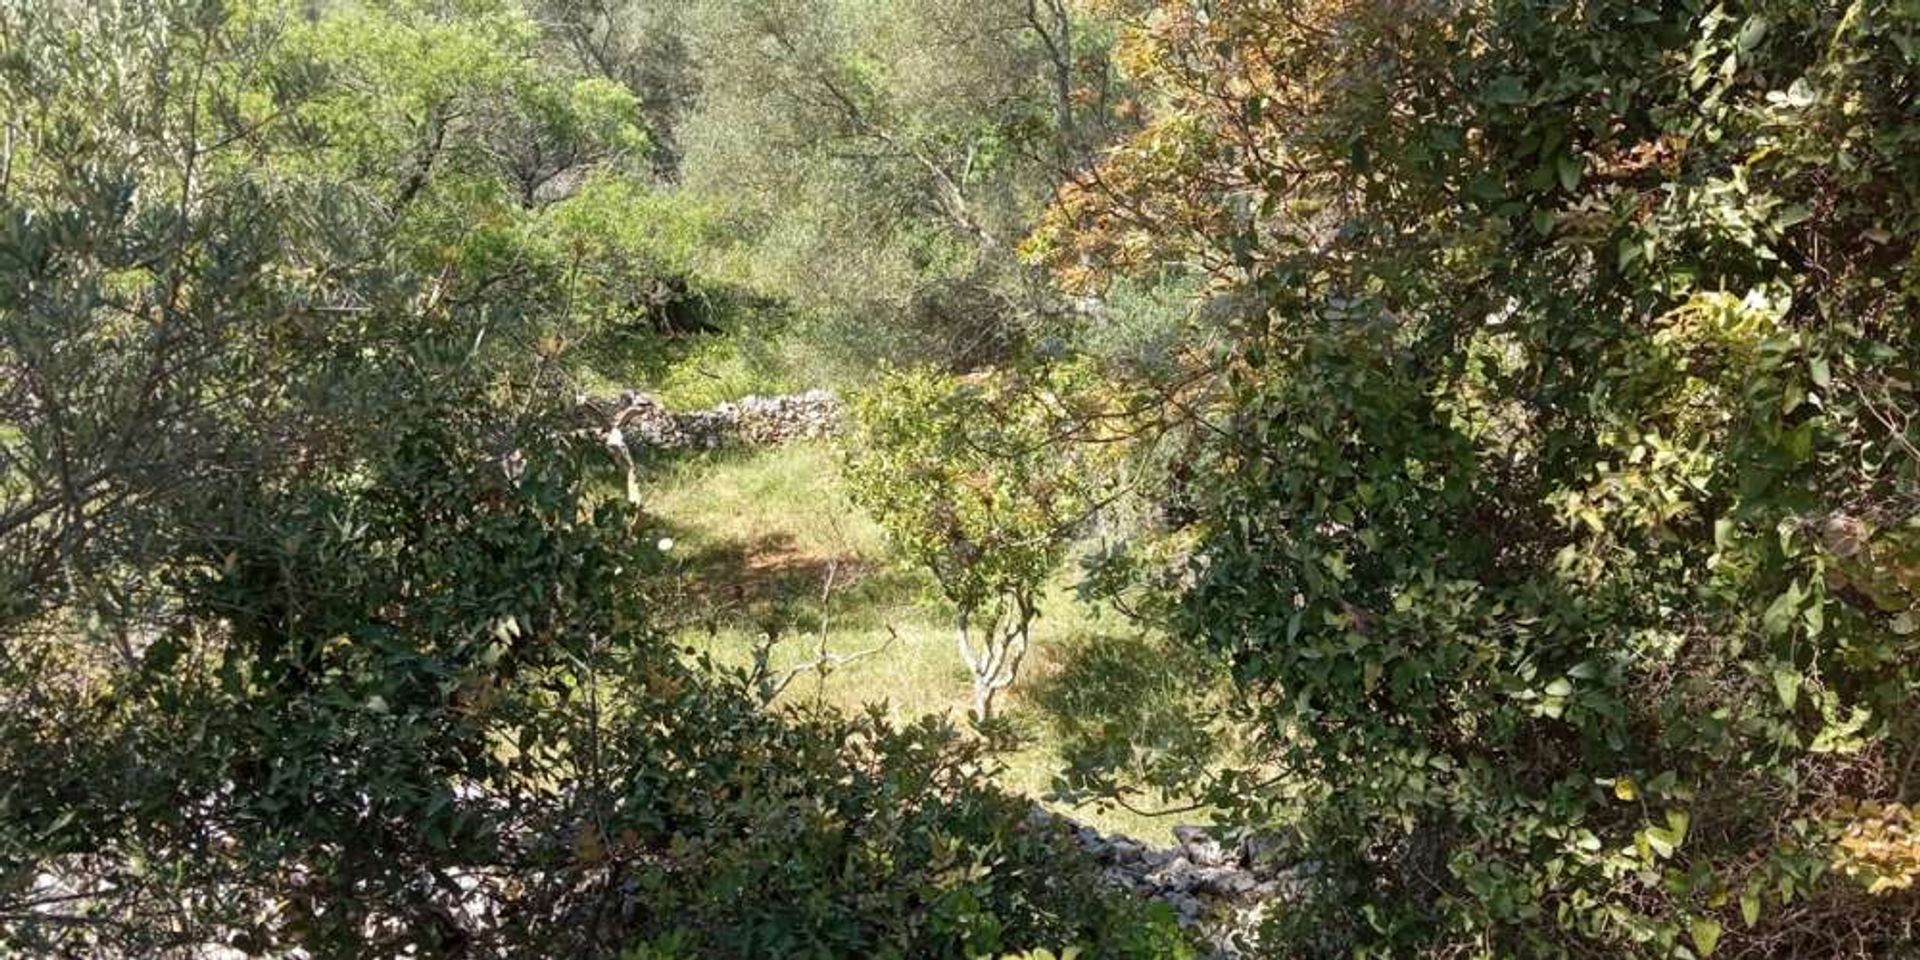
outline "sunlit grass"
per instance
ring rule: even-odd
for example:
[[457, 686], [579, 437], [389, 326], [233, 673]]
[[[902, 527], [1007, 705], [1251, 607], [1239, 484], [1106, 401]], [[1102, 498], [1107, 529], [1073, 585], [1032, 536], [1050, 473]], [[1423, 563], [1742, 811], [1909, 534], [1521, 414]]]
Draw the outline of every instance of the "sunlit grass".
[[[687, 586], [675, 616], [679, 641], [722, 664], [745, 666], [762, 636], [778, 634], [769, 662], [776, 676], [820, 658], [820, 654], [866, 655], [822, 674], [810, 670], [795, 676], [783, 695], [787, 700], [814, 699], [850, 711], [879, 703], [898, 721], [944, 712], [963, 724], [970, 699], [969, 681], [955, 644], [949, 613], [926, 577], [891, 555], [883, 532], [846, 497], [829, 444], [797, 444], [766, 451], [711, 455], [659, 468], [650, 487], [645, 507], [674, 544], [671, 552]], [[1037, 799], [1047, 794], [1060, 763], [1048, 725], [1020, 692], [1050, 667], [1048, 652], [1075, 636], [1121, 626], [1075, 600], [1064, 577], [1050, 590], [1021, 682], [1002, 700], [1007, 717], [1028, 737], [1026, 746], [1002, 756], [1002, 786]], [[1064, 811], [1101, 829], [1165, 842], [1174, 820], [1086, 808]]]

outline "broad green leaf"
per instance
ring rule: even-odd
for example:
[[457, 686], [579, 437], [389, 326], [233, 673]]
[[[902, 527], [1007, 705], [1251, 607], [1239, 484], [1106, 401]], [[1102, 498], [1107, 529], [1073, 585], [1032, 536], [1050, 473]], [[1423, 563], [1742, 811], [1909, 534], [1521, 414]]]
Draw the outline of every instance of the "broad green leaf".
[[1527, 102], [1528, 96], [1522, 78], [1512, 75], [1503, 75], [1488, 83], [1484, 89], [1487, 99], [1493, 103], [1504, 105], [1517, 105]]
[[1690, 934], [1700, 957], [1708, 957], [1713, 955], [1717, 949], [1722, 935], [1722, 926], [1718, 921], [1711, 918], [1695, 918], [1690, 923]]
[[1555, 159], [1555, 167], [1558, 180], [1563, 189], [1571, 193], [1579, 186], [1583, 175], [1584, 167], [1584, 161], [1579, 157], [1569, 154], [1564, 154]]
[[1801, 685], [1801, 676], [1798, 671], [1787, 667], [1780, 667], [1773, 670], [1772, 679], [1776, 693], [1783, 706], [1790, 710], [1795, 709]]
[[1788, 204], [1781, 208], [1774, 218], [1774, 225], [1780, 229], [1786, 229], [1807, 221], [1812, 215], [1811, 210], [1803, 204]]
[[1671, 857], [1679, 845], [1679, 839], [1666, 829], [1655, 827], [1649, 827], [1642, 831], [1642, 835], [1647, 843], [1658, 856], [1663, 859]]

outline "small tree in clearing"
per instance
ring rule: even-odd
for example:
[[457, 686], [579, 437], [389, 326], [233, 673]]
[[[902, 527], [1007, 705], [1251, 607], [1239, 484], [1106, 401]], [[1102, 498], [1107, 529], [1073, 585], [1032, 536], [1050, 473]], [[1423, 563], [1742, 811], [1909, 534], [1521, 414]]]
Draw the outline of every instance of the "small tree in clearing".
[[957, 377], [926, 370], [892, 373], [854, 400], [854, 431], [847, 444], [845, 467], [852, 492], [909, 558], [931, 572], [956, 612], [956, 643], [972, 678], [974, 711], [982, 720], [992, 717], [996, 695], [1013, 684], [1030, 645], [1030, 630], [1045, 582], [1064, 557], [1073, 530], [1094, 506], [1098, 471], [1058, 440], [1075, 417], [1062, 398], [1066, 369], [1049, 369]]

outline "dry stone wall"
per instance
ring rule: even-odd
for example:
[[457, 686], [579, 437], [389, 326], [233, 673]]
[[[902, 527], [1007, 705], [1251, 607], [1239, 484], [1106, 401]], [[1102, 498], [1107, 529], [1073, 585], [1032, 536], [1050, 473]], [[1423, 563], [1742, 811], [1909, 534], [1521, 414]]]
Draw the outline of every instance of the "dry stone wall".
[[751, 396], [704, 410], [685, 412], [673, 411], [652, 395], [630, 391], [613, 401], [582, 399], [596, 421], [606, 424], [621, 443], [637, 453], [642, 447], [663, 450], [706, 450], [737, 446], [770, 446], [794, 441], [820, 439], [834, 434], [840, 422], [843, 408], [835, 395], [821, 389], [804, 393], [772, 397]]

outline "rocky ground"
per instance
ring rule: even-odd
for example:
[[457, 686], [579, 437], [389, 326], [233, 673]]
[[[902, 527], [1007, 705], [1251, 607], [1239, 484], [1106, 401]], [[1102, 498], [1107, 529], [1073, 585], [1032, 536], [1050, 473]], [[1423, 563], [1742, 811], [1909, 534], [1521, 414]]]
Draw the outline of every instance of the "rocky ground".
[[1259, 928], [1271, 909], [1303, 897], [1316, 872], [1315, 865], [1292, 857], [1292, 845], [1272, 834], [1252, 834], [1235, 841], [1221, 839], [1206, 828], [1180, 825], [1173, 830], [1178, 843], [1161, 849], [1120, 835], [1104, 835], [1092, 827], [1036, 809], [1033, 821], [1070, 832], [1077, 844], [1102, 864], [1108, 880], [1140, 897], [1168, 904], [1182, 925], [1197, 929], [1222, 959], [1246, 956], [1256, 944]]

